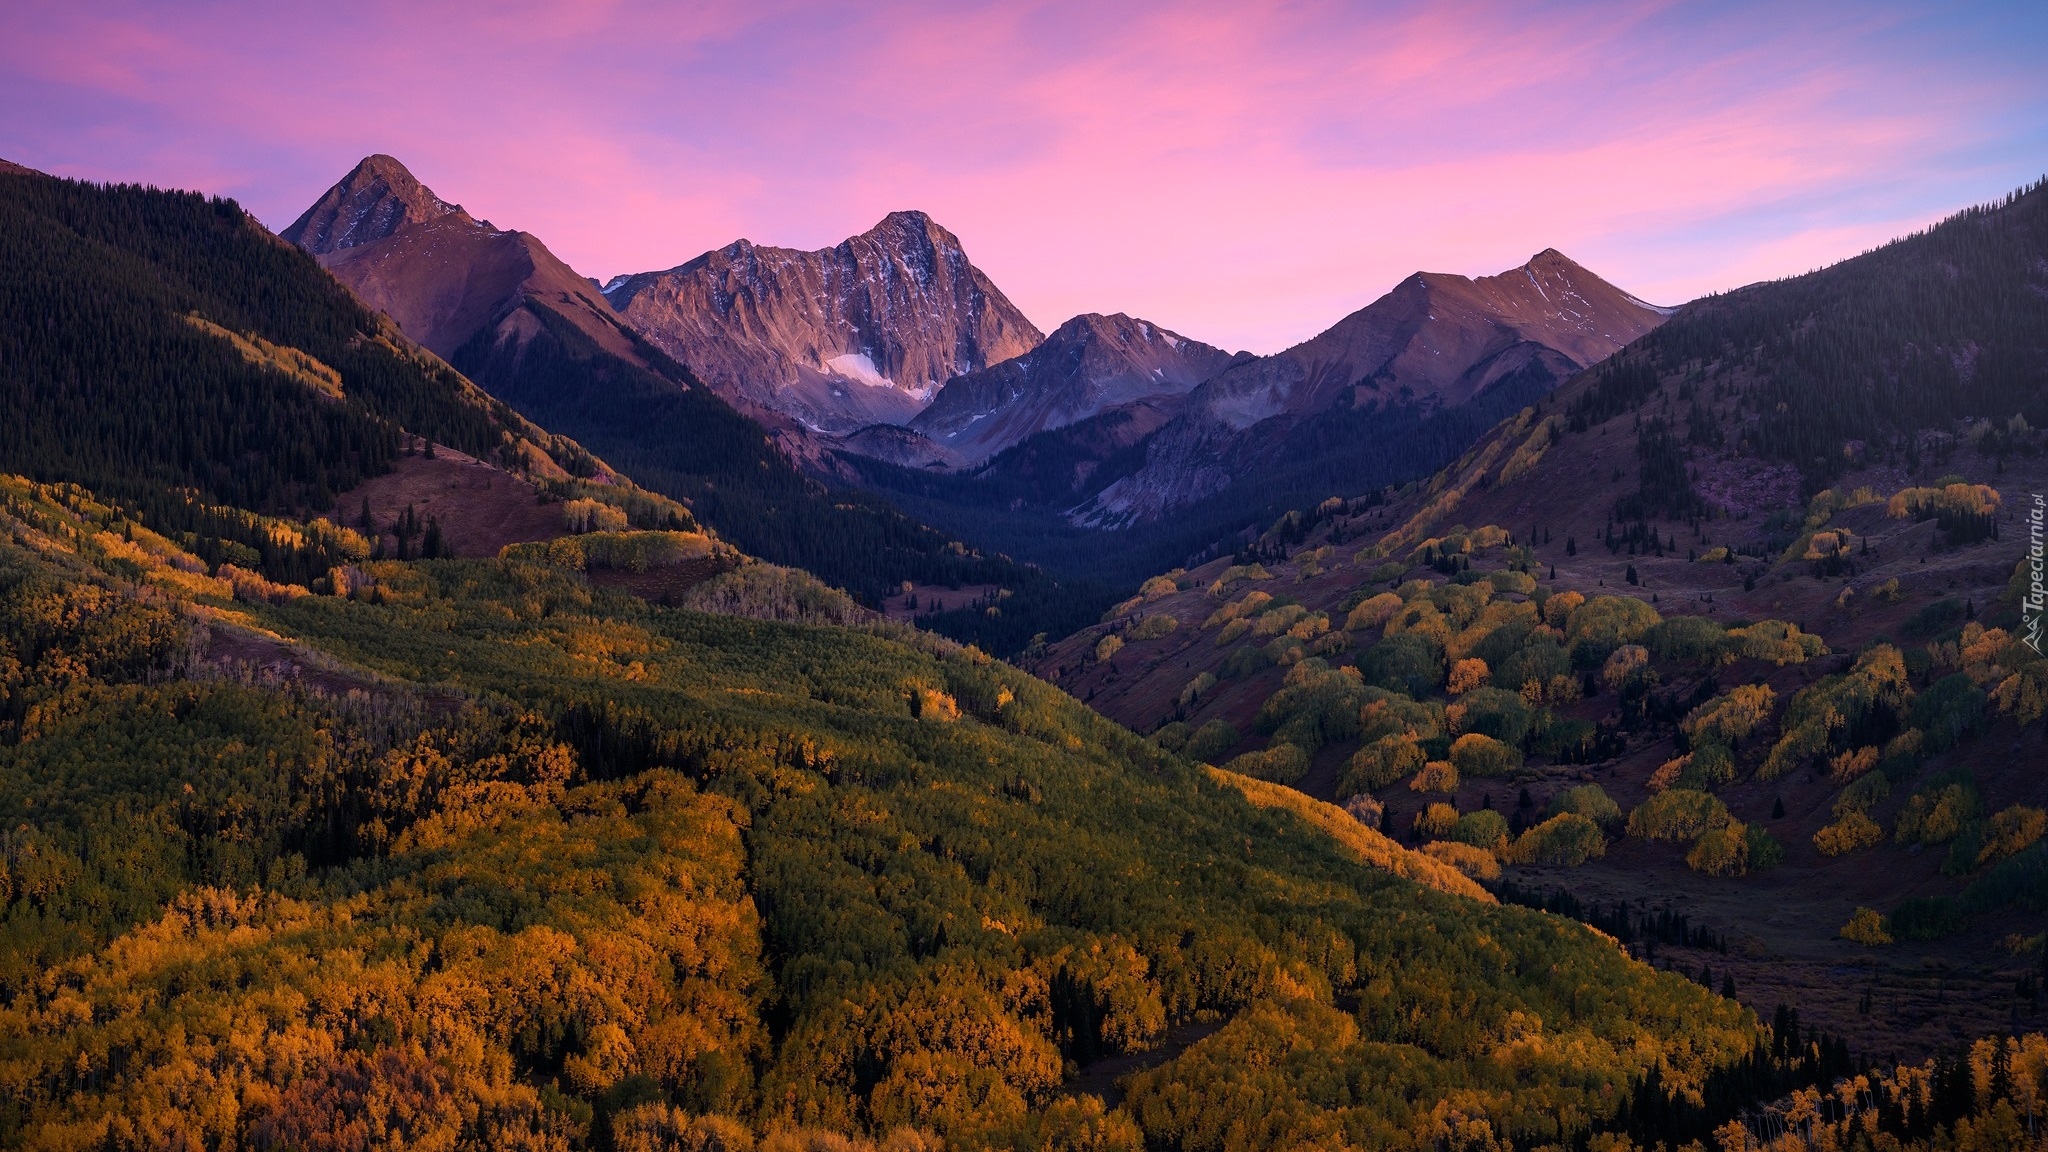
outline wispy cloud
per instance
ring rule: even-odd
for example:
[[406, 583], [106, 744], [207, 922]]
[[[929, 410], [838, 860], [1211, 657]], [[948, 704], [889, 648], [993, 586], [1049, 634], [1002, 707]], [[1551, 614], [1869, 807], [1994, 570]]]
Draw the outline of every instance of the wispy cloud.
[[1128, 310], [1213, 342], [1267, 351], [1309, 335], [1417, 269], [1491, 273], [1554, 245], [1643, 297], [1670, 301], [1839, 259], [2048, 168], [2048, 78], [2028, 53], [2048, 38], [2048, 17], [2032, 6], [1834, 5], [1355, 3], [815, 3], [538, 0], [487, 6], [378, 0], [355, 6], [25, 1], [0, 18], [0, 154], [66, 174], [194, 186], [235, 195], [280, 227], [364, 152], [396, 153], [438, 192], [501, 224], [535, 232], [578, 268], [596, 276], [675, 263], [736, 237], [801, 246], [827, 245], [901, 206], [931, 210], [1041, 325], [1084, 310]]

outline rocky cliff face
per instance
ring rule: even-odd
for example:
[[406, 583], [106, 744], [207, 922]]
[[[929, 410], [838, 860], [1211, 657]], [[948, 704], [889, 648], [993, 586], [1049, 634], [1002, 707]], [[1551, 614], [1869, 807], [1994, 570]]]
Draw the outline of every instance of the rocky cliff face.
[[632, 337], [595, 285], [569, 268], [530, 233], [498, 229], [434, 195], [393, 157], [367, 157], [281, 235], [308, 251], [370, 306], [385, 312], [414, 340], [446, 358], [487, 328], [496, 342], [512, 341], [521, 347], [535, 335], [538, 320], [522, 306], [531, 301], [547, 307], [614, 354], [636, 360]]
[[365, 158], [281, 233], [282, 238], [318, 256], [373, 243], [386, 238], [408, 226], [451, 216], [471, 224], [476, 223], [460, 206], [443, 201], [423, 185], [397, 159], [380, 153]]
[[1039, 432], [1070, 426], [1113, 408], [1141, 402], [1168, 412], [1177, 411], [1190, 390], [1238, 361], [1229, 353], [1126, 315], [1085, 314], [1071, 319], [1029, 352], [987, 368], [954, 378], [910, 424], [911, 428], [973, 465]]
[[1108, 486], [1073, 512], [1077, 522], [1101, 526], [1148, 520], [1229, 487], [1245, 468], [1322, 414], [1397, 407], [1441, 410], [1468, 403], [1505, 381], [1546, 390], [1654, 328], [1670, 313], [1634, 298], [1551, 249], [1515, 269], [1483, 279], [1417, 272], [1389, 293], [1299, 346], [1225, 371], [1190, 392], [1179, 416], [1150, 438], [1144, 467]]
[[1041, 334], [967, 257], [957, 238], [921, 212], [896, 212], [875, 227], [832, 248], [808, 252], [761, 246], [742, 240], [666, 271], [620, 277], [605, 287], [605, 295], [626, 321], [657, 347], [688, 366], [713, 389], [748, 408], [786, 414], [817, 431], [846, 434], [870, 424], [904, 424], [920, 411], [949, 379], [1019, 356], [1041, 342]]

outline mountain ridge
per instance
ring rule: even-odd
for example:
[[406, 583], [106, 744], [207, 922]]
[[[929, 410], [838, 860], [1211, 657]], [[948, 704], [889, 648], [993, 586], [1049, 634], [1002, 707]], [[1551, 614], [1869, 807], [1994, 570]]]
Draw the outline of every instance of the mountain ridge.
[[1442, 273], [1417, 273], [1321, 333], [1280, 353], [1230, 368], [1191, 391], [1180, 415], [1148, 441], [1146, 464], [1094, 495], [1070, 514], [1079, 524], [1102, 525], [1157, 519], [1171, 510], [1221, 491], [1234, 482], [1229, 463], [1276, 451], [1293, 427], [1328, 413], [1403, 407], [1425, 414], [1456, 408], [1507, 381], [1539, 392], [1610, 354], [1671, 315], [1622, 291], [1550, 248], [1516, 268], [1478, 279]]
[[907, 426], [976, 464], [1037, 433], [1061, 428], [1123, 405], [1143, 402], [1175, 412], [1192, 389], [1249, 354], [1232, 354], [1122, 313], [1087, 313], [1069, 319], [1030, 351], [983, 369], [952, 378]]
[[605, 295], [628, 323], [735, 403], [792, 417], [815, 431], [846, 434], [871, 423], [907, 423], [949, 379], [1030, 351], [1044, 336], [967, 257], [957, 237], [920, 211], [896, 211], [869, 229], [829, 248], [805, 252], [739, 240], [669, 269], [617, 277], [606, 284]]

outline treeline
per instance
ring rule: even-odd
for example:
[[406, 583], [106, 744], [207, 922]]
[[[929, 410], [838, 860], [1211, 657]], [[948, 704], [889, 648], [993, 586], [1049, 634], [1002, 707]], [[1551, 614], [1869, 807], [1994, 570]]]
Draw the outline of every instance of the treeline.
[[2043, 180], [1991, 205], [1966, 210], [1925, 231], [1826, 269], [1699, 300], [1638, 342], [1629, 369], [1605, 376], [1586, 401], [1585, 415], [1595, 421], [1641, 401], [1651, 366], [1666, 373], [1709, 367], [1713, 382], [1735, 381], [1750, 451], [1798, 467], [1813, 491], [1850, 466], [1843, 445], [1859, 440], [1880, 457], [1918, 467], [1928, 431], [1946, 431], [1962, 418], [1989, 418], [1998, 425], [1990, 445], [1996, 450], [2014, 416], [2037, 428], [2048, 424], [2048, 298], [2040, 287], [2040, 262], [2048, 253], [2048, 182]]

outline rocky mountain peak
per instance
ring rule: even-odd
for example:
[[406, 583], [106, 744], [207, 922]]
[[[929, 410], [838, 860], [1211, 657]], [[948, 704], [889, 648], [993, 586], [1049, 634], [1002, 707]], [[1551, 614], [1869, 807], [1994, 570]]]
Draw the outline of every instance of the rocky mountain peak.
[[366, 157], [280, 234], [283, 238], [318, 256], [379, 241], [408, 226], [450, 216], [472, 221], [460, 206], [442, 200], [413, 176], [401, 162], [389, 155], [377, 154]]
[[958, 238], [922, 211], [898, 211], [830, 248], [804, 252], [739, 240], [674, 268], [620, 278], [606, 285], [606, 297], [637, 330], [728, 398], [753, 410], [777, 412], [823, 432], [844, 433], [875, 423], [902, 424], [916, 414], [948, 380], [1022, 354], [1041, 341], [1041, 333], [968, 258]]
[[1235, 362], [1231, 354], [1128, 315], [1091, 313], [1070, 318], [1028, 353], [953, 379], [910, 426], [971, 463], [981, 461], [1035, 434], [1074, 424], [1114, 409], [1144, 404], [1156, 417], [1175, 413], [1190, 390]]

